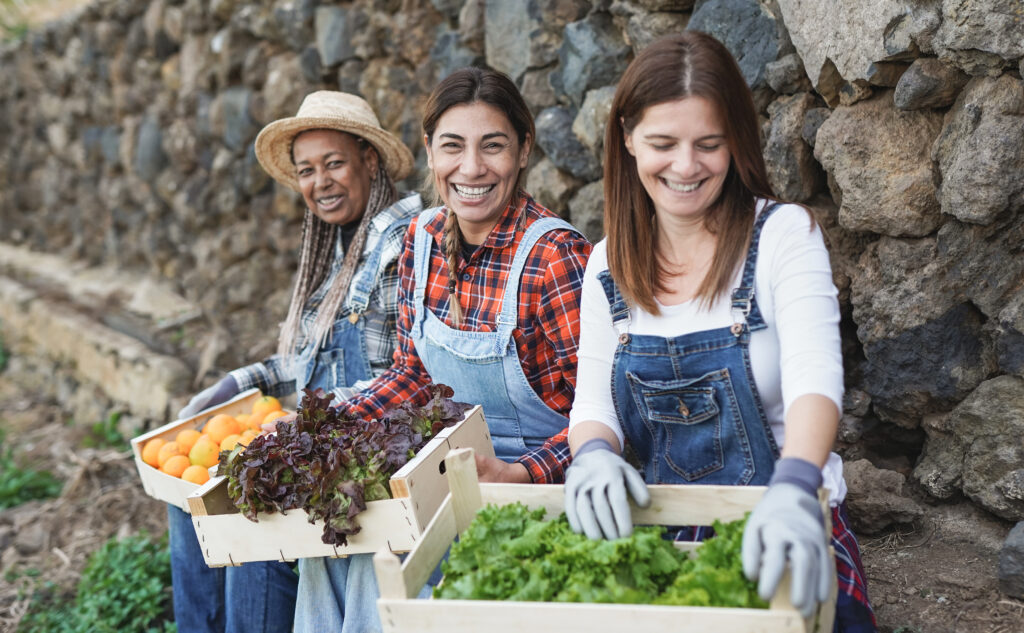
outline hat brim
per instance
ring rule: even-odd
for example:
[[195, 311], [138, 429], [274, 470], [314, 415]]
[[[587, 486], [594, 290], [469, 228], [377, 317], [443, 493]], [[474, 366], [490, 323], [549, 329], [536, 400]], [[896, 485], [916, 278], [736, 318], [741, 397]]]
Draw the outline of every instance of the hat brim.
[[378, 127], [336, 116], [326, 117], [291, 117], [277, 120], [264, 127], [256, 138], [255, 151], [257, 159], [266, 172], [277, 181], [296, 191], [300, 191], [291, 154], [293, 140], [301, 132], [318, 129], [336, 130], [349, 133], [362, 138], [371, 143], [384, 163], [385, 168], [393, 181], [400, 181], [411, 173], [414, 163], [412, 153], [396, 136]]

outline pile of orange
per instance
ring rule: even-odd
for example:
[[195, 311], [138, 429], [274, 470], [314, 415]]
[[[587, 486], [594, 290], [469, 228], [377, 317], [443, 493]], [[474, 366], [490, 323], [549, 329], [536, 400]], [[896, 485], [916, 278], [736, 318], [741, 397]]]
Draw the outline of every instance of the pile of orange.
[[262, 426], [281, 416], [286, 415], [277, 399], [271, 396], [262, 396], [256, 400], [251, 412], [234, 415], [218, 414], [210, 418], [201, 430], [191, 429], [182, 430], [170, 441], [159, 437], [148, 440], [141, 451], [143, 461], [167, 474], [201, 485], [209, 480], [208, 469], [218, 463], [220, 452], [233, 450], [237, 444], [245, 446], [262, 431]]

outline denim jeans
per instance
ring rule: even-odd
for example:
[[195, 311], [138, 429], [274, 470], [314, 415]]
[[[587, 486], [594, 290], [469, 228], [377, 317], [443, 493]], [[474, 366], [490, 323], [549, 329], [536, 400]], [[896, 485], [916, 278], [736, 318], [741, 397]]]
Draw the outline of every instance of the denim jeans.
[[168, 505], [168, 517], [174, 612], [179, 633], [289, 633], [292, 629], [298, 580], [292, 565], [278, 562], [255, 562], [227, 568], [211, 568], [206, 565], [189, 515], [175, 506]]

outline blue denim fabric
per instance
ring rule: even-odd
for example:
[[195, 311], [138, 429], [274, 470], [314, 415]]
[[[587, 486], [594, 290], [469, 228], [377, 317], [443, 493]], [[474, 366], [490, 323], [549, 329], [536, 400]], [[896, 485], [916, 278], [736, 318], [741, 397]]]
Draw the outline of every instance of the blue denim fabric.
[[[424, 307], [431, 237], [423, 228], [436, 213], [437, 209], [429, 209], [422, 214], [418, 222], [414, 245], [415, 302], [416, 312], [411, 334], [416, 350], [432, 379], [453, 388], [455, 400], [482, 405], [497, 456], [511, 462], [568, 426], [567, 418], [552, 410], [536, 393], [525, 377], [512, 336], [518, 320], [518, 291], [521, 274], [530, 251], [544, 233], [559, 228], [575, 229], [558, 218], [546, 218], [531, 225], [519, 245], [510, 270], [496, 329], [492, 332], [469, 332], [451, 328]], [[300, 584], [294, 633], [314, 633], [321, 631], [367, 633], [381, 630], [376, 604], [379, 593], [370, 553], [343, 558], [301, 560], [300, 565]], [[436, 571], [418, 596], [425, 599], [440, 578]]]
[[177, 507], [168, 505], [167, 509], [172, 580], [174, 616], [179, 633], [219, 633], [225, 630], [224, 596], [225, 568], [208, 568], [203, 558], [190, 516]]
[[517, 248], [506, 283], [500, 311], [494, 332], [463, 331], [448, 326], [424, 306], [432, 237], [423, 228], [436, 213], [436, 209], [423, 212], [418, 222], [414, 246], [415, 300], [416, 312], [411, 334], [418, 354], [434, 382], [447, 384], [454, 389], [454, 400], [482, 405], [497, 457], [511, 462], [568, 426], [567, 418], [551, 409], [537, 394], [524, 375], [512, 334], [518, 323], [518, 290], [522, 271], [531, 250], [544, 233], [557, 229], [576, 230], [559, 218], [545, 218], [530, 225]]
[[247, 633], [252, 632], [275, 633], [288, 633], [292, 631], [295, 609], [298, 580], [293, 564], [274, 561], [246, 563], [236, 567], [230, 567], [225, 570], [226, 621], [224, 630], [228, 633]]
[[641, 461], [641, 469], [647, 483], [745, 485], [767, 484], [779, 452], [765, 415], [752, 375], [749, 354], [750, 333], [767, 327], [759, 310], [753, 290], [760, 232], [764, 223], [774, 210], [775, 204], [757, 216], [739, 287], [731, 293], [735, 325], [671, 338], [628, 334], [629, 309], [607, 270], [599, 274], [620, 339], [613, 362], [613, 398], [626, 437]]

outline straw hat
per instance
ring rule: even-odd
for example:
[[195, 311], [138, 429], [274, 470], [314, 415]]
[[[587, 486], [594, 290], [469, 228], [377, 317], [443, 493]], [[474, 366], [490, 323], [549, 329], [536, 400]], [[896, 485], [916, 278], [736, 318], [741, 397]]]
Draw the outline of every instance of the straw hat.
[[264, 127], [257, 137], [255, 143], [256, 158], [271, 177], [294, 190], [300, 191], [291, 157], [292, 141], [300, 132], [316, 129], [332, 129], [350, 133], [363, 138], [371, 143], [377, 151], [392, 179], [398, 181], [406, 177], [413, 169], [413, 158], [411, 152], [397, 137], [381, 128], [378, 118], [365, 100], [352, 94], [333, 91], [317, 91], [305, 96], [296, 116], [277, 120]]

